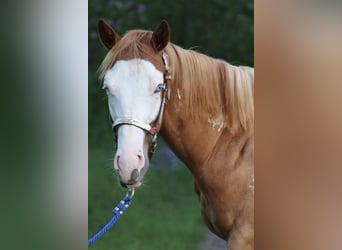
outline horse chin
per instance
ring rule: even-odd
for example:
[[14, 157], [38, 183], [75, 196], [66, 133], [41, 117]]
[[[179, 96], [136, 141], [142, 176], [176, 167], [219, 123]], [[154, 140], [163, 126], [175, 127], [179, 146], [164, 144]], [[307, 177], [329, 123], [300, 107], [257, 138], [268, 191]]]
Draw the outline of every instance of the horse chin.
[[130, 180], [127, 182], [122, 181], [120, 174], [118, 174], [119, 180], [120, 180], [120, 184], [122, 187], [131, 189], [132, 188], [137, 188], [141, 186], [145, 175], [147, 172], [149, 168], [149, 162], [146, 158], [146, 163], [144, 167], [140, 169], [140, 175], [138, 179], [134, 182], [135, 181]]
[[127, 184], [121, 181], [120, 180], [120, 184], [123, 188], [127, 188], [130, 189], [135, 188], [133, 189], [140, 187], [142, 185], [142, 181], [139, 181], [132, 183]]
[[130, 189], [133, 188], [137, 188], [141, 186], [142, 184], [142, 182], [137, 182], [133, 184], [129, 184], [125, 186]]

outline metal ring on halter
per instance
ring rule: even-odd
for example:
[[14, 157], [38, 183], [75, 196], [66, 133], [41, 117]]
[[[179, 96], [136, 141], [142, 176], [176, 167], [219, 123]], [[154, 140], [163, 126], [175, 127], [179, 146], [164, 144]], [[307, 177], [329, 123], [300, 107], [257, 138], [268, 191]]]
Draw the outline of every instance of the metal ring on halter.
[[129, 196], [130, 198], [134, 198], [133, 197], [135, 193], [135, 189], [133, 188], [129, 188], [131, 189], [128, 189], [126, 196]]

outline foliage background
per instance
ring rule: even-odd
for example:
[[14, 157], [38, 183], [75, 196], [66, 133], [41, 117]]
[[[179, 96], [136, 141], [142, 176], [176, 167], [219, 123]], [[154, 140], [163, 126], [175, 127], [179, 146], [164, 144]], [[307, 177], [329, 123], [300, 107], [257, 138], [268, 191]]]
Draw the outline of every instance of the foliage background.
[[[108, 116], [106, 96], [101, 89], [101, 84], [98, 80], [97, 70], [107, 51], [100, 45], [96, 29], [97, 22], [101, 17], [111, 24], [119, 35], [123, 35], [126, 31], [137, 28], [141, 29], [152, 30], [164, 19], [168, 20], [171, 30], [171, 42], [186, 48], [191, 48], [210, 56], [223, 59], [233, 64], [254, 66], [253, 26], [254, 12], [254, 2], [250, 0], [195, 0], [163, 1], [141, 0], [89, 0], [89, 19], [88, 44], [89, 56], [88, 117], [89, 137], [89, 190], [88, 223], [90, 236], [109, 220], [111, 215], [110, 210], [122, 197], [124, 192], [118, 185], [112, 169], [112, 160], [114, 152], [114, 146]], [[147, 173], [144, 187], [138, 190], [133, 206], [124, 216], [124, 222], [119, 223], [100, 243], [95, 244], [94, 249], [107, 249], [114, 246], [119, 249], [195, 249], [204, 232], [197, 200], [192, 188], [192, 177], [185, 167], [166, 167], [168, 154], [158, 155], [151, 161], [151, 170]], [[163, 151], [163, 142], [157, 149], [157, 153]], [[182, 165], [179, 161], [176, 165]]]

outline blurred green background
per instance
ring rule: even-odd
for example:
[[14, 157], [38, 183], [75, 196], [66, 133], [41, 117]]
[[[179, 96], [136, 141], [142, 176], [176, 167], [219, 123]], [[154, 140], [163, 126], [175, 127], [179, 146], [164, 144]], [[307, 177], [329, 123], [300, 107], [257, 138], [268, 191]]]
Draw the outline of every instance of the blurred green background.
[[[127, 31], [135, 28], [153, 30], [163, 18], [170, 23], [171, 33], [171, 42], [186, 48], [191, 48], [210, 56], [223, 59], [233, 64], [254, 66], [253, 28], [254, 10], [254, 2], [250, 0], [211, 0], [162, 1], [140, 0], [90, 0], [89, 5], [89, 77], [88, 95], [89, 103], [88, 111], [89, 119], [89, 150], [88, 215], [89, 237], [98, 231], [112, 217], [111, 210], [125, 194], [125, 190], [119, 187], [116, 177], [112, 169], [112, 162], [114, 154], [114, 147], [108, 115], [106, 94], [101, 90], [101, 84], [98, 80], [97, 70], [106, 53], [98, 39], [96, 28], [98, 19], [103, 18], [113, 26], [118, 34], [122, 35]], [[91, 249], [150, 249], [170, 249], [185, 250], [198, 248], [204, 233], [204, 225], [200, 217], [200, 209], [192, 185], [192, 178], [186, 167], [169, 152], [166, 145], [160, 141], [155, 158], [151, 161], [151, 168], [145, 178], [145, 183], [136, 193], [132, 205], [115, 226], [103, 238], [93, 245]]]

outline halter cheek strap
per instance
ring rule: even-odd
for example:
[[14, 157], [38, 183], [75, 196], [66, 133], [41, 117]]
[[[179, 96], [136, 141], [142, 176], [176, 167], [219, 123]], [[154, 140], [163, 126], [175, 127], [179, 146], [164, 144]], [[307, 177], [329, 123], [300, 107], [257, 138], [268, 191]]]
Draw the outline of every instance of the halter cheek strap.
[[124, 117], [120, 117], [112, 121], [112, 129], [117, 143], [117, 130], [119, 126], [124, 125], [129, 125], [137, 127], [145, 131], [151, 135], [151, 143], [149, 149], [148, 156], [150, 161], [154, 153], [157, 145], [157, 134], [159, 133], [161, 126], [165, 107], [168, 100], [170, 96], [169, 83], [171, 79], [170, 70], [168, 62], [168, 56], [163, 50], [162, 55], [162, 59], [165, 67], [165, 71], [163, 76], [164, 80], [163, 86], [161, 90], [161, 103], [159, 111], [156, 120], [150, 124], [133, 118]]

